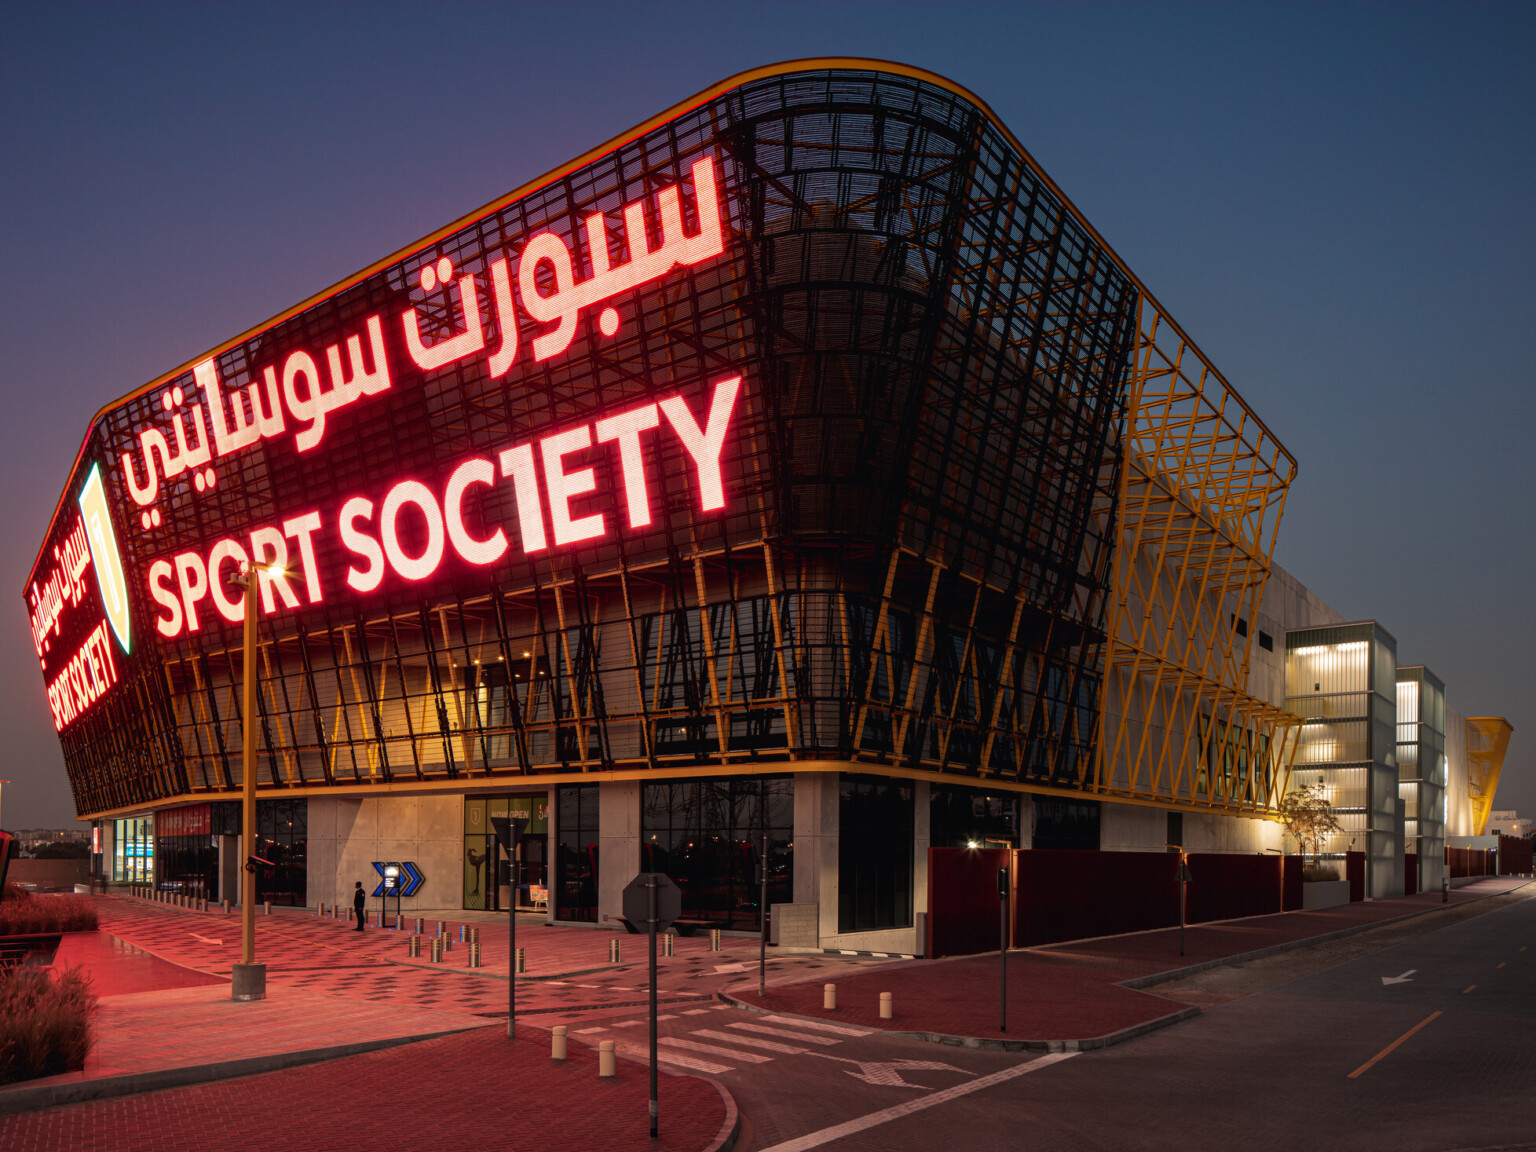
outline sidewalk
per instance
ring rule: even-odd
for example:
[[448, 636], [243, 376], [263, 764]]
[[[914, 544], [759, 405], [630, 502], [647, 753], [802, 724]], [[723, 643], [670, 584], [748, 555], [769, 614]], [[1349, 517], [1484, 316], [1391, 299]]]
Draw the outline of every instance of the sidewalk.
[[[299, 912], [257, 917], [257, 957], [268, 965], [268, 1000], [242, 1004], [229, 1000], [228, 969], [239, 953], [239, 917], [182, 910], [121, 897], [100, 897], [101, 931], [66, 935], [54, 963], [85, 967], [99, 996], [95, 1046], [82, 1071], [0, 1087], [0, 1149], [248, 1147], [255, 1137], [291, 1149], [388, 1146], [425, 1136], [501, 1146], [509, 1133], [549, 1149], [657, 1147], [695, 1152], [716, 1147], [736, 1126], [735, 1102], [714, 1082], [670, 1074], [662, 1080], [663, 1139], [649, 1141], [645, 1067], [621, 1059], [616, 1081], [596, 1078], [596, 1053], [574, 1041], [565, 1064], [549, 1059], [549, 1033], [520, 1020], [518, 1041], [506, 1040], [506, 945], [502, 933], [500, 978], [462, 967], [468, 948], [456, 947], [457, 966], [406, 963], [405, 934], [353, 928]], [[519, 1015], [554, 1012], [604, 998], [625, 999], [634, 990], [555, 979], [566, 964], [607, 967], [609, 934], [567, 928], [527, 945], [551, 979], [519, 978]], [[665, 961], [675, 981], [687, 979], [707, 954], [707, 940]], [[640, 956], [632, 943], [624, 948], [630, 967]]]
[[599, 1079], [596, 1053], [575, 1043], [564, 1065], [549, 1059], [547, 1034], [535, 1031], [509, 1042], [501, 1025], [301, 1068], [0, 1117], [0, 1147], [10, 1152], [116, 1152], [120, 1149], [280, 1148], [287, 1152], [331, 1152], [345, 1148], [536, 1148], [544, 1152], [649, 1149], [715, 1152], [737, 1123], [734, 1104], [712, 1080], [662, 1073], [660, 1078], [661, 1138], [648, 1137], [647, 1074], [644, 1067], [621, 1061], [617, 1078]]
[[[877, 970], [837, 979], [837, 1010], [823, 1010], [823, 984], [812, 982], [768, 987], [766, 998], [759, 998], [755, 984], [731, 989], [727, 999], [744, 1007], [827, 1019], [958, 1043], [965, 1038], [1007, 1042], [1008, 1047], [1096, 1048], [1199, 1013], [1197, 1009], [1141, 989], [1208, 967], [1375, 926], [1404, 916], [1432, 913], [1443, 906], [1439, 892], [1403, 898], [1355, 903], [1323, 910], [1287, 913], [1187, 927], [1184, 954], [1179, 955], [1179, 930], [1175, 928], [1011, 951], [1007, 956], [1008, 1032], [999, 1030], [1000, 961], [998, 954], [889, 964]], [[1511, 891], [1532, 882], [1525, 877], [1483, 880], [1450, 893], [1452, 906]], [[879, 1018], [879, 994], [893, 993], [894, 1019]]]

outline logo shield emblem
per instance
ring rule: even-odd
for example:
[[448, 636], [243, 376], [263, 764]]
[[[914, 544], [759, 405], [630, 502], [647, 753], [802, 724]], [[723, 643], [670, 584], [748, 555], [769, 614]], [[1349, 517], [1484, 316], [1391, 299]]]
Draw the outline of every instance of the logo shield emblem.
[[85, 524], [94, 568], [103, 606], [114, 633], [124, 653], [130, 653], [131, 638], [130, 617], [126, 583], [112, 521], [98, 465], [94, 465], [79, 497], [79, 504]]

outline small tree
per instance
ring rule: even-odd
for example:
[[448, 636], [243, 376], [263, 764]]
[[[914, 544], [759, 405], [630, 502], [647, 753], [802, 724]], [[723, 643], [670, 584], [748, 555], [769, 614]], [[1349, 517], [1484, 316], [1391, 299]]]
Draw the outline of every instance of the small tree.
[[1327, 837], [1342, 830], [1327, 798], [1322, 784], [1301, 787], [1285, 795], [1278, 806], [1279, 818], [1287, 833], [1296, 839], [1304, 854], [1310, 843], [1315, 864], [1319, 863], [1322, 843]]

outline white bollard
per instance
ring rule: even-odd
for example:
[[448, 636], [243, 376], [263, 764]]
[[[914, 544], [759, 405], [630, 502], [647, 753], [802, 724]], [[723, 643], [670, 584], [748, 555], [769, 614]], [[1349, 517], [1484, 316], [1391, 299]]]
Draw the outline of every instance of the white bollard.
[[599, 1069], [598, 1074], [600, 1078], [611, 1078], [616, 1077], [616, 1057], [614, 1041], [601, 1041], [599, 1047]]
[[567, 1059], [567, 1026], [555, 1026], [552, 1030], [552, 1046], [551, 1055], [552, 1059], [563, 1061]]
[[881, 1019], [893, 1019], [893, 995], [889, 992], [881, 992], [879, 998], [879, 1013]]
[[823, 1006], [824, 1010], [835, 1010], [837, 1007], [836, 984], [827, 982], [824, 986], [824, 991]]

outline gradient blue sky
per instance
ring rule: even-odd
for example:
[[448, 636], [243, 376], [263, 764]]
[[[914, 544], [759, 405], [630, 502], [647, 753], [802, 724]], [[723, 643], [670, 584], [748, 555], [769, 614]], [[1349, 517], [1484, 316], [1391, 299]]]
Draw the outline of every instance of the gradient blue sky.
[[6, 827], [67, 824], [74, 813], [20, 598], [27, 572], [88, 421], [100, 405], [728, 74], [774, 60], [831, 53], [907, 61], [950, 76], [984, 97], [1299, 458], [1276, 558], [1349, 618], [1376, 618], [1398, 637], [1401, 662], [1429, 664], [1463, 713], [1507, 715], [1516, 728], [1498, 804], [1536, 815], [1532, 464], [1536, 201], [1536, 8], [1529, 5], [1067, 5], [821, 3], [714, 4], [9, 6], [0, 54], [0, 229], [15, 260], [0, 278], [0, 537], [13, 543], [0, 572], [11, 609], [0, 613], [0, 769]]

